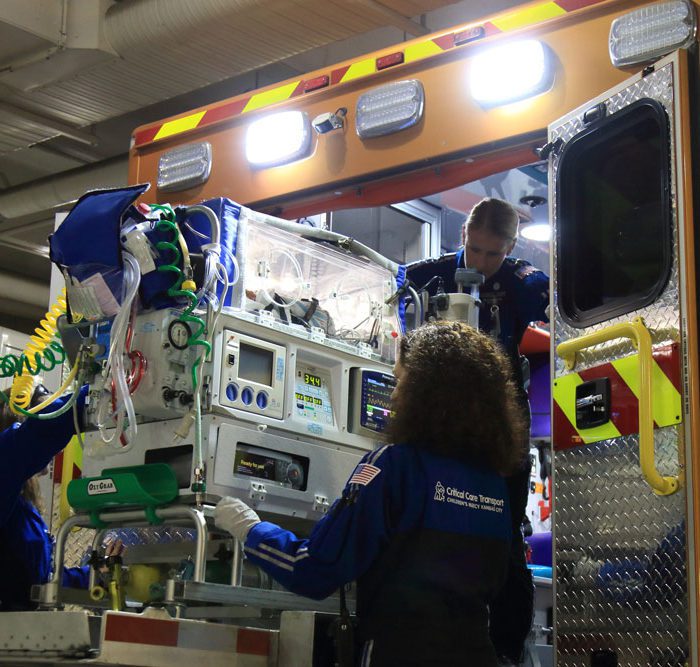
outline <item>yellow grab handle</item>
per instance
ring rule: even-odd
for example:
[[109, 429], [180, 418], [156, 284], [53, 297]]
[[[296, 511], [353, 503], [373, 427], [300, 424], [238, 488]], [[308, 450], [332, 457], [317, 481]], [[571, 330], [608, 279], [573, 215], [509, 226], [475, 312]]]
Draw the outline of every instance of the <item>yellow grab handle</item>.
[[638, 352], [637, 357], [639, 361], [640, 384], [638, 406], [640, 463], [643, 476], [654, 492], [659, 495], [671, 495], [679, 489], [678, 477], [663, 476], [655, 469], [654, 424], [652, 406], [652, 369], [653, 363], [651, 337], [641, 318], [636, 318], [630, 322], [616, 324], [601, 330], [560, 344], [556, 349], [557, 353], [563, 360], [570, 371], [576, 366], [576, 353], [604, 342], [620, 338], [627, 338], [631, 340]]

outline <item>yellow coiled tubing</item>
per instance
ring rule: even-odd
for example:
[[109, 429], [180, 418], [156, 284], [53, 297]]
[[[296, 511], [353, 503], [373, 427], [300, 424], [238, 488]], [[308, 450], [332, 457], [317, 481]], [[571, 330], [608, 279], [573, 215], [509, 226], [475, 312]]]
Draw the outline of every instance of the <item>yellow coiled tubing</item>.
[[57, 329], [56, 325], [58, 317], [66, 313], [67, 305], [65, 287], [58, 297], [56, 302], [47, 312], [27, 344], [23, 353], [26, 358], [26, 363], [30, 368], [30, 372], [26, 373], [23, 367], [21, 374], [15, 375], [11, 391], [11, 400], [10, 407], [15, 414], [20, 414], [16, 406], [25, 410], [29, 410], [34, 387], [34, 379], [39, 370], [38, 360], [54, 337]]

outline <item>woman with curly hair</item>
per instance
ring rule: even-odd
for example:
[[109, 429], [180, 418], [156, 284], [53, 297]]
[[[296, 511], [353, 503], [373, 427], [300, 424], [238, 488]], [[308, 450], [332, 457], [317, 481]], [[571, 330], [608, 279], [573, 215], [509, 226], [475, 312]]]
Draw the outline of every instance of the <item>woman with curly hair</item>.
[[394, 413], [388, 433], [391, 444], [365, 455], [327, 515], [317, 523], [308, 539], [302, 539], [272, 523], [261, 521], [255, 512], [237, 498], [223, 498], [216, 507], [215, 522], [243, 543], [247, 557], [294, 593], [322, 599], [348, 582], [357, 581], [357, 612], [361, 645], [360, 666], [454, 666], [493, 667], [498, 663], [488, 630], [488, 605], [505, 580], [510, 549], [511, 523], [505, 477], [522, 465], [526, 430], [507, 360], [490, 338], [465, 324], [437, 322], [412, 331], [402, 339], [395, 369], [397, 384], [392, 397]]
[[[463, 227], [462, 234], [463, 247], [456, 253], [444, 255], [437, 259], [422, 260], [407, 267], [407, 278], [418, 285], [431, 285], [428, 292], [433, 296], [440, 285], [448, 293], [456, 291], [455, 269], [467, 266], [483, 274], [485, 282], [478, 289], [483, 306], [479, 312], [479, 329], [498, 340], [511, 361], [513, 377], [518, 386], [520, 404], [528, 424], [530, 415], [526, 383], [529, 378], [529, 368], [526, 358], [520, 355], [520, 346], [530, 321], [548, 321], [549, 279], [545, 273], [524, 260], [510, 256], [518, 237], [519, 213], [510, 203], [486, 196], [473, 207]], [[512, 536], [510, 565], [507, 581], [490, 608], [490, 634], [498, 653], [505, 661], [520, 662], [526, 640], [531, 628], [534, 608], [534, 584], [526, 563], [522, 527], [528, 500], [530, 477], [529, 461], [507, 479], [512, 520]]]

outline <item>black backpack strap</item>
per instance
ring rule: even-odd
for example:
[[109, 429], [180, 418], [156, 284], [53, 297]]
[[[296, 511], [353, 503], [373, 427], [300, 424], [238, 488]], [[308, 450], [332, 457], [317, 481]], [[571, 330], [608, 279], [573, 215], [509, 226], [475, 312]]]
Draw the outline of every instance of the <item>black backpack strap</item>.
[[339, 617], [332, 623], [331, 630], [335, 648], [335, 667], [354, 667], [355, 663], [355, 643], [353, 619], [350, 615], [346, 602], [345, 591], [344, 585], [339, 589], [340, 607]]

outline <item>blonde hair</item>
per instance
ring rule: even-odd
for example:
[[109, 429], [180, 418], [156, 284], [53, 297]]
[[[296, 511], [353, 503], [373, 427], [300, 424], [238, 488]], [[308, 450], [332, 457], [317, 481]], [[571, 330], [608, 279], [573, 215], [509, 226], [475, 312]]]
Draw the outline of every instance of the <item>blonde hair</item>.
[[506, 201], [494, 198], [485, 197], [473, 207], [465, 224], [465, 233], [468, 228], [486, 231], [506, 241], [515, 241], [518, 236], [519, 215], [516, 209]]

